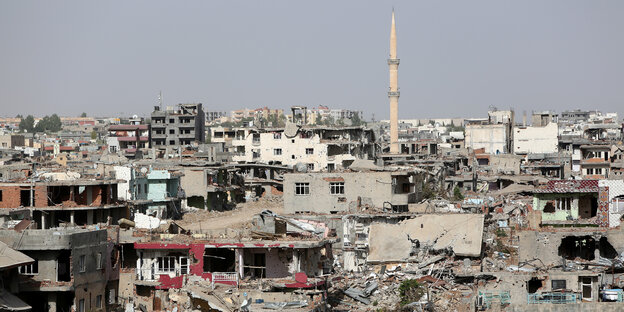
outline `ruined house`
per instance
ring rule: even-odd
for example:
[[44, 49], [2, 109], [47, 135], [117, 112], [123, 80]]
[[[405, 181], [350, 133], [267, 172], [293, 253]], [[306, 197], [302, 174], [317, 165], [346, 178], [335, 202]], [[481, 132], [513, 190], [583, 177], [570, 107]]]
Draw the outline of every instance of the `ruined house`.
[[298, 165], [304, 166], [309, 171], [331, 171], [346, 167], [356, 158], [365, 159], [373, 159], [376, 154], [375, 136], [372, 130], [361, 126], [345, 127], [297, 126], [289, 123], [285, 128], [232, 128], [217, 128], [211, 129], [213, 142], [225, 142], [233, 156], [232, 161], [240, 163], [258, 163], [284, 165], [291, 167]]
[[107, 231], [75, 228], [57, 228], [42, 230], [25, 229], [19, 232], [12, 229], [0, 229], [0, 240], [8, 245], [34, 259], [33, 263], [22, 266], [18, 269], [19, 276], [16, 285], [11, 285], [14, 293], [32, 307], [34, 311], [76, 311], [80, 312], [91, 311], [106, 311], [108, 303], [114, 303], [116, 299], [116, 276], [114, 272], [116, 265], [115, 258], [111, 258], [111, 252], [107, 238]]
[[371, 209], [394, 211], [407, 211], [410, 205], [418, 202], [421, 197], [423, 176], [411, 171], [364, 171], [360, 172], [306, 173], [284, 174], [284, 211], [289, 214], [300, 213], [316, 213], [321, 214], [352, 213]]
[[583, 225], [587, 226], [594, 225], [602, 227], [614, 227], [619, 225], [621, 216], [624, 212], [620, 203], [621, 199], [624, 194], [624, 181], [618, 180], [553, 180], [548, 182], [546, 186], [535, 190], [533, 202], [533, 209], [539, 213], [542, 226], [551, 225], [576, 225]]
[[48, 181], [0, 183], [0, 208], [14, 208], [27, 207], [31, 212], [32, 218], [36, 223], [36, 228], [45, 229], [58, 226], [62, 224], [87, 225], [99, 223], [106, 223], [111, 224], [127, 214], [126, 204], [118, 200], [117, 193], [117, 184], [121, 181], [115, 180], [75, 179], [77, 180], [66, 180]]

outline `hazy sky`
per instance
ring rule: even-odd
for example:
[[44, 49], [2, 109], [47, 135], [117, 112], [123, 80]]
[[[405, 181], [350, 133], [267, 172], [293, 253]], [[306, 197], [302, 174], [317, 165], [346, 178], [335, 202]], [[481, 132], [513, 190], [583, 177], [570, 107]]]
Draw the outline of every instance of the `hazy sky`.
[[490, 104], [501, 109], [512, 107], [518, 116], [524, 111], [548, 109], [558, 111], [577, 108], [624, 112], [624, 1], [550, 1], [474, 1], [274, 1], [18, 1], [0, 0], [0, 115], [37, 114], [77, 115], [84, 111], [91, 115], [137, 114], [148, 115], [157, 103], [158, 93], [162, 89], [165, 105], [187, 102], [203, 102], [207, 110], [228, 111], [239, 108], [307, 106], [327, 105], [331, 107], [363, 110], [379, 119], [388, 117], [388, 50], [391, 10], [394, 5], [397, 19], [400, 99], [398, 116], [405, 118], [484, 116]]

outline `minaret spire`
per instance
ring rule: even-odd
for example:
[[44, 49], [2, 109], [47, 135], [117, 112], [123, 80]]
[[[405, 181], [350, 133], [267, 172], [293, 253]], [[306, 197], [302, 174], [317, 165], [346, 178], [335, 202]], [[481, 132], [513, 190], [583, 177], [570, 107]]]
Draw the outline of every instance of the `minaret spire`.
[[397, 57], [397, 45], [395, 15], [393, 8], [392, 14], [392, 18], [390, 38], [390, 53], [388, 61], [389, 68], [390, 88], [388, 95], [390, 102], [390, 154], [400, 154], [398, 139], [398, 101], [400, 94], [398, 90], [398, 70], [399, 60]]

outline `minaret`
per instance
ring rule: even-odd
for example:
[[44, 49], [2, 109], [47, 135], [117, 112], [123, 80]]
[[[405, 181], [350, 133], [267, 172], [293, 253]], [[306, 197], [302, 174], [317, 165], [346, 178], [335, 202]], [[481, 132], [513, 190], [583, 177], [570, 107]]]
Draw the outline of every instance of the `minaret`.
[[390, 154], [399, 154], [398, 131], [398, 101], [400, 94], [398, 90], [398, 72], [399, 60], [397, 57], [396, 34], [396, 30], [394, 10], [392, 11], [392, 20], [390, 38], [390, 55], [388, 60], [390, 81], [390, 89], [388, 93], [388, 96], [390, 100]]

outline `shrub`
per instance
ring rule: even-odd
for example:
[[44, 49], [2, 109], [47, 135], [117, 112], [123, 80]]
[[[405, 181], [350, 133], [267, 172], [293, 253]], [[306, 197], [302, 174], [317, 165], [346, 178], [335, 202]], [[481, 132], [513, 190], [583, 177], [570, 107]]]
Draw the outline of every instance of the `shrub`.
[[403, 305], [409, 304], [409, 303], [418, 301], [425, 294], [425, 290], [423, 286], [419, 284], [417, 280], [413, 279], [409, 279], [402, 282], [399, 287], [400, 304]]

